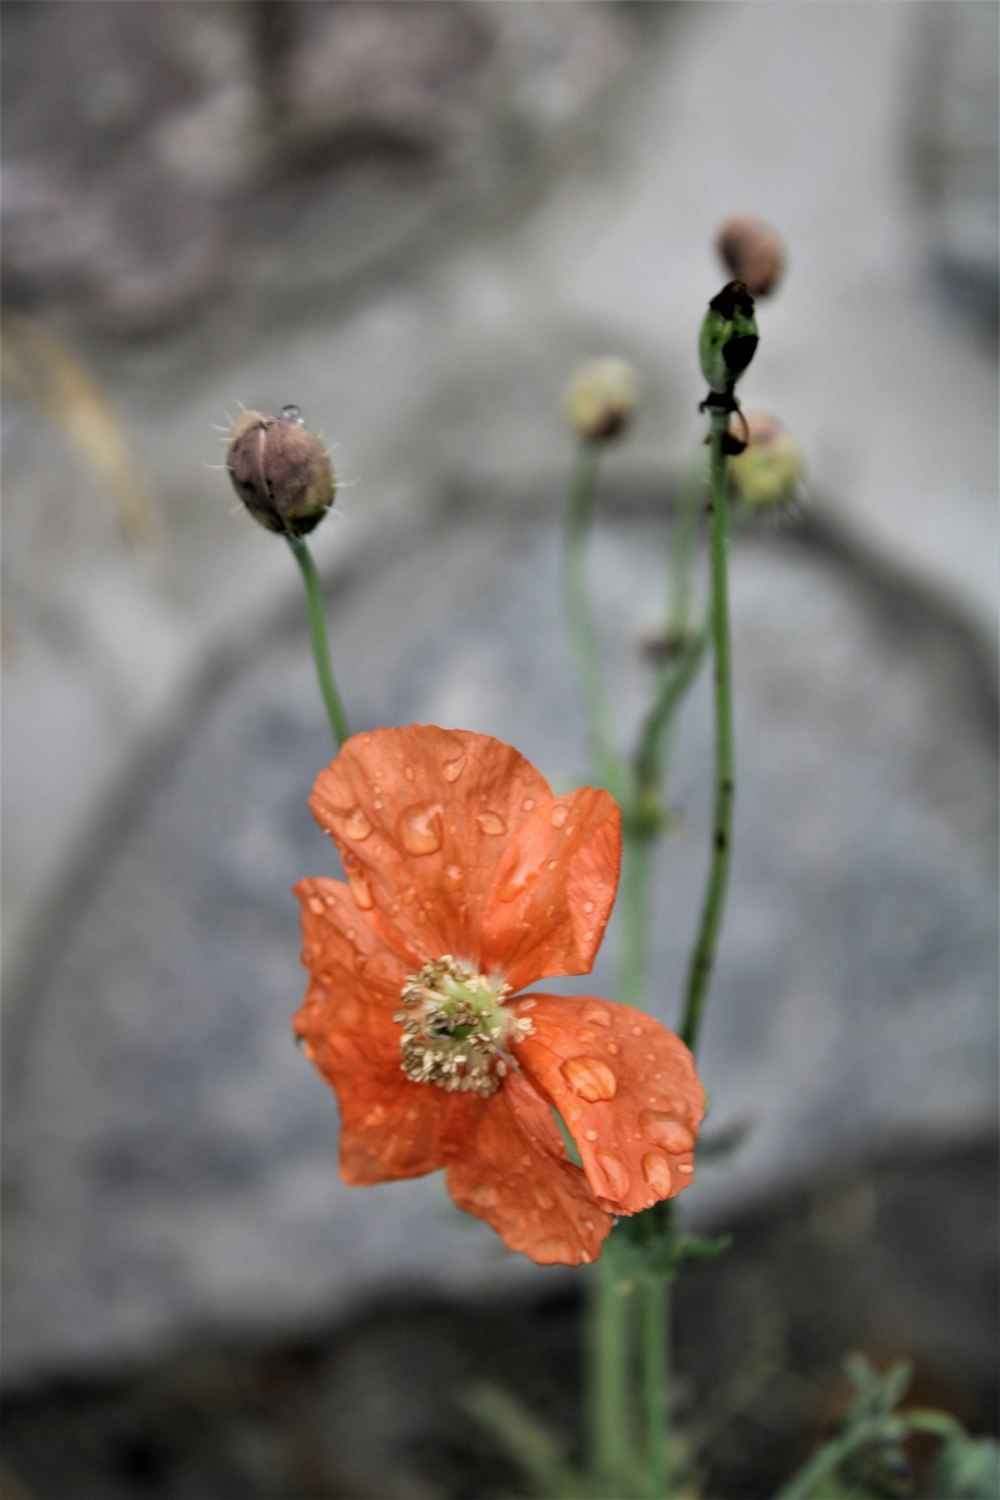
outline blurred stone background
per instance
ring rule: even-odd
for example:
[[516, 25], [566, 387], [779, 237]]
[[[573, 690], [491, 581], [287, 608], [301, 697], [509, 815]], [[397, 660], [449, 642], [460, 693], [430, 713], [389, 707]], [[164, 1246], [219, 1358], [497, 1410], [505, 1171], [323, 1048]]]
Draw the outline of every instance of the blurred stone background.
[[[780, 412], [808, 451], [810, 500], [798, 524], [748, 533], [734, 555], [740, 769], [733, 893], [703, 1050], [714, 1136], [742, 1142], [704, 1166], [686, 1204], [691, 1222], [738, 1232], [731, 1256], [691, 1278], [679, 1315], [688, 1419], [709, 1445], [710, 1493], [763, 1494], [815, 1435], [839, 1356], [853, 1345], [916, 1359], [922, 1393], [982, 1425], [995, 1411], [997, 332], [997, 10], [991, 5], [392, 3], [7, 3], [3, 67], [4, 349], [4, 1316], [9, 1462], [33, 1495], [278, 1497], [502, 1493], [513, 1480], [450, 1399], [456, 1381], [505, 1376], [572, 1432], [577, 1277], [509, 1260], [484, 1229], [452, 1212], [437, 1180], [352, 1192], [336, 1178], [333, 1100], [291, 1046], [287, 1021], [301, 991], [292, 880], [334, 866], [304, 800], [329, 747], [304, 638], [297, 579], [283, 548], [234, 510], [217, 431], [242, 403], [268, 411], [295, 400], [336, 449], [339, 512], [317, 535], [343, 692], [355, 727], [425, 719], [501, 734], [556, 779], [586, 774], [580, 719], [560, 620], [558, 532], [568, 454], [558, 395], [579, 359], [611, 350], [641, 368], [646, 400], [634, 436], [606, 464], [593, 571], [621, 722], [636, 723], [647, 679], [639, 644], [658, 624], [671, 501], [697, 429], [695, 331], [723, 276], [710, 242], [725, 215], [747, 209], [777, 225], [790, 248], [787, 284], [760, 309], [763, 339], [744, 400]], [[657, 1012], [673, 1019], [704, 871], [710, 724], [703, 690], [683, 716], [670, 792], [679, 821], [662, 859], [656, 940]], [[112, 463], [94, 380], [110, 402], [136, 461]], [[613, 929], [592, 985], [614, 991]], [[750, 1368], [750, 1397], [726, 1396]]]

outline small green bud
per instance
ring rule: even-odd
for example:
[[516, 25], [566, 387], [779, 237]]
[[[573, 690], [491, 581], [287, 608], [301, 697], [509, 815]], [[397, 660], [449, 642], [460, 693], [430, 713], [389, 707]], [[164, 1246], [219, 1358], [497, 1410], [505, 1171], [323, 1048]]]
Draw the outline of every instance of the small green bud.
[[754, 314], [753, 300], [742, 281], [731, 281], [711, 302], [702, 323], [699, 339], [699, 351], [701, 370], [713, 394], [731, 396], [735, 383], [751, 362], [758, 343], [758, 330]]
[[738, 215], [730, 218], [722, 225], [716, 240], [716, 249], [731, 275], [743, 282], [753, 297], [767, 296], [774, 290], [784, 273], [785, 261], [784, 247], [777, 233], [759, 219], [746, 215]]
[[331, 460], [321, 439], [306, 427], [296, 406], [288, 406], [278, 415], [264, 415], [255, 411], [243, 411], [230, 428], [226, 465], [236, 492], [256, 521], [271, 532], [300, 537], [313, 530], [335, 501], [336, 479]]
[[637, 372], [629, 363], [617, 357], [605, 357], [586, 362], [575, 374], [565, 394], [564, 408], [568, 424], [579, 437], [592, 442], [605, 442], [621, 436], [630, 425], [639, 401], [640, 387]]
[[730, 459], [729, 473], [736, 494], [750, 510], [758, 511], [781, 508], [794, 502], [804, 470], [804, 457], [797, 441], [790, 431], [778, 418], [761, 411], [752, 411], [737, 425], [731, 425], [731, 431], [745, 441], [745, 449]]

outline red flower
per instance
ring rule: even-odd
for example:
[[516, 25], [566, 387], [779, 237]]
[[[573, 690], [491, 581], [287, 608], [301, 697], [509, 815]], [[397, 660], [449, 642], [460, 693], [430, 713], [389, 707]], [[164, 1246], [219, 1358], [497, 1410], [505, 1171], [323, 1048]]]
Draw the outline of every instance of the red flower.
[[[619, 810], [607, 792], [587, 788], [556, 798], [542, 776], [514, 749], [485, 735], [414, 726], [356, 735], [317, 779], [309, 806], [340, 849], [347, 882], [309, 878], [300, 884], [308, 991], [294, 1024], [308, 1054], [338, 1095], [342, 1119], [340, 1168], [347, 1183], [368, 1184], [446, 1169], [448, 1188], [457, 1206], [489, 1222], [509, 1247], [543, 1263], [594, 1260], [616, 1214], [633, 1214], [687, 1187], [705, 1096], [685, 1044], [647, 1014], [603, 1000], [518, 992], [541, 977], [587, 973], [591, 967], [615, 898], [621, 853]], [[569, 1161], [552, 1109], [558, 1110], [578, 1148], [582, 1169]]]

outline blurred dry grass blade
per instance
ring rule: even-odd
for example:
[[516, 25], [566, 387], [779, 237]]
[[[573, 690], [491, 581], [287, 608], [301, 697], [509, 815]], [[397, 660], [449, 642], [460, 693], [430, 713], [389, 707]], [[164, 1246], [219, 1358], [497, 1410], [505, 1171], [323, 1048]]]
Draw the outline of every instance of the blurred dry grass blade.
[[95, 377], [61, 339], [32, 319], [6, 310], [2, 313], [2, 343], [0, 347], [0, 377], [30, 403], [37, 408], [58, 428], [94, 476], [109, 501], [119, 533], [129, 547], [154, 540], [159, 529], [151, 497], [123, 427]]

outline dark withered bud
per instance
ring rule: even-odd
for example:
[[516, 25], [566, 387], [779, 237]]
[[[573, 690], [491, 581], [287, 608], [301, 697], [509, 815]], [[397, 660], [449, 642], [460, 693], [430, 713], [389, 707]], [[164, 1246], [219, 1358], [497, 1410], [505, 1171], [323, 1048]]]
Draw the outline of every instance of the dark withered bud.
[[722, 226], [717, 236], [716, 247], [725, 265], [732, 275], [744, 283], [753, 297], [768, 296], [775, 288], [783, 275], [785, 264], [784, 246], [777, 233], [760, 220], [746, 215], [730, 217]]
[[321, 439], [305, 426], [297, 407], [285, 407], [279, 415], [266, 415], [253, 411], [243, 411], [230, 429], [226, 464], [236, 492], [254, 519], [271, 532], [300, 537], [313, 530], [333, 504], [337, 482], [330, 458]]
[[710, 303], [699, 334], [699, 353], [702, 372], [712, 392], [719, 395], [731, 395], [736, 382], [752, 360], [759, 339], [753, 300], [742, 281], [731, 281]]

